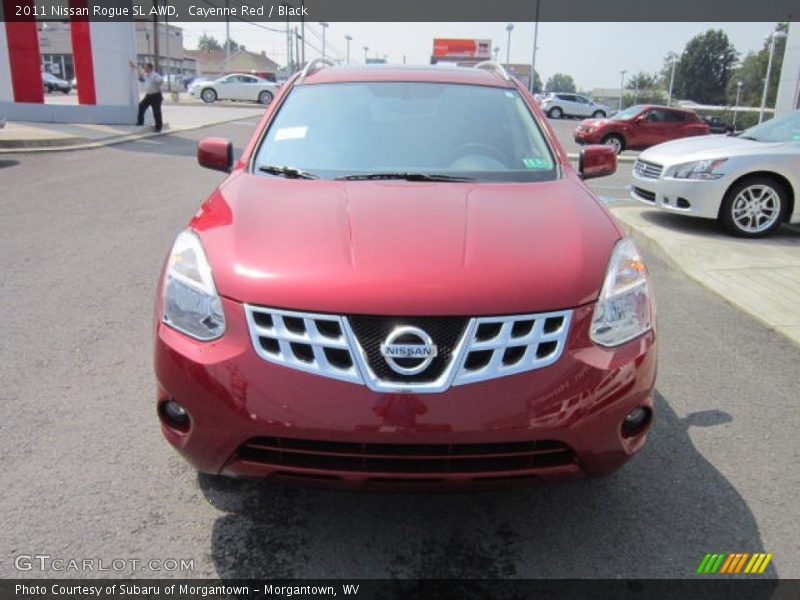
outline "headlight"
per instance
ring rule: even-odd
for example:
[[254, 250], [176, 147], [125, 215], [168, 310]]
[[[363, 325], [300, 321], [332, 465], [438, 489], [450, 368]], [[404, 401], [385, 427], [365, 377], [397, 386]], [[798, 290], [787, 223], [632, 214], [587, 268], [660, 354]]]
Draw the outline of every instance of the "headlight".
[[618, 242], [612, 253], [599, 297], [596, 304], [590, 330], [590, 338], [597, 344], [608, 347], [620, 345], [644, 333], [653, 327], [654, 312], [648, 280], [647, 270], [639, 252], [632, 240], [626, 238]]
[[198, 340], [207, 341], [219, 338], [225, 332], [225, 322], [221, 301], [216, 291], [210, 266], [199, 238], [192, 231], [186, 230], [178, 235], [171, 252], [165, 275], [164, 288], [164, 307], [163, 322], [175, 329]]
[[676, 169], [673, 178], [684, 179], [713, 180], [721, 178], [723, 174], [714, 171], [727, 162], [727, 159], [709, 159], [707, 160], [695, 161], [679, 165]]

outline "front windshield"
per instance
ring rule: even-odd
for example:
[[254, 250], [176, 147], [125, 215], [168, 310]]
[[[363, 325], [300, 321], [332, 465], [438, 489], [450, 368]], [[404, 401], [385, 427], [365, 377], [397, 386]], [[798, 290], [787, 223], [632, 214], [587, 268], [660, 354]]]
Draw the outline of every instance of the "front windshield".
[[271, 125], [255, 157], [256, 172], [269, 167], [289, 167], [322, 178], [351, 177], [375, 174], [422, 174], [490, 181], [536, 181], [553, 179], [556, 175], [555, 162], [543, 134], [520, 94], [514, 89], [471, 85], [413, 82], [348, 82], [304, 85], [293, 88]]
[[616, 120], [627, 120], [632, 118], [639, 114], [645, 107], [639, 105], [635, 105], [623, 110], [618, 112], [610, 118]]
[[741, 133], [739, 137], [764, 142], [796, 142], [800, 141], [800, 111], [796, 111], [787, 115], [775, 118], [750, 128]]

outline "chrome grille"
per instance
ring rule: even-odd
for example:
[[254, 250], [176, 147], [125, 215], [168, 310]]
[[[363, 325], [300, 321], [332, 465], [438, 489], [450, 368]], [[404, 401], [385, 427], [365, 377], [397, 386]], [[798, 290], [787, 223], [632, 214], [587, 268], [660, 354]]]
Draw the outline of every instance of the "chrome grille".
[[[419, 376], [398, 376], [376, 361], [383, 359], [371, 348], [381, 341], [366, 332], [364, 326], [353, 326], [366, 318], [379, 324], [414, 322], [424, 328], [430, 320], [453, 321], [453, 317], [337, 316], [244, 305], [251, 339], [256, 352], [264, 360], [299, 370], [367, 386], [374, 391], [424, 393], [442, 392], [454, 385], [470, 384], [545, 367], [557, 361], [563, 352], [570, 326], [572, 310], [508, 316], [455, 319], [467, 325], [458, 327], [457, 338], [441, 333], [442, 327], [428, 327], [435, 343], [448, 347], [447, 354], [450, 359], [433, 365]], [[366, 329], [367, 332], [377, 329], [388, 332], [393, 328], [373, 325]]]
[[455, 378], [454, 385], [459, 385], [501, 377], [547, 366], [558, 360], [564, 348], [571, 312], [555, 312], [551, 313], [503, 317], [478, 318], [465, 358]]
[[348, 341], [344, 334], [342, 317], [330, 315], [297, 312], [244, 305], [252, 343], [257, 354], [265, 360], [300, 370], [355, 383], [363, 383], [362, 378], [355, 365]]
[[657, 179], [661, 176], [663, 170], [663, 166], [659, 164], [637, 159], [634, 168], [636, 174], [642, 177], [648, 178]]

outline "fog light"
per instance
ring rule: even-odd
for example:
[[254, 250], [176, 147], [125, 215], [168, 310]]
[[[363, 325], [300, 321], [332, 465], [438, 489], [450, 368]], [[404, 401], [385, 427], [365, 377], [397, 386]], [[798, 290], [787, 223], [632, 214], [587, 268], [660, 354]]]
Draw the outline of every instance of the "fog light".
[[621, 431], [622, 436], [626, 438], [635, 436], [645, 430], [651, 421], [652, 413], [649, 408], [640, 406], [631, 411], [623, 420]]
[[168, 400], [160, 404], [159, 411], [161, 418], [170, 426], [180, 430], [188, 430], [190, 418], [186, 409], [174, 400]]

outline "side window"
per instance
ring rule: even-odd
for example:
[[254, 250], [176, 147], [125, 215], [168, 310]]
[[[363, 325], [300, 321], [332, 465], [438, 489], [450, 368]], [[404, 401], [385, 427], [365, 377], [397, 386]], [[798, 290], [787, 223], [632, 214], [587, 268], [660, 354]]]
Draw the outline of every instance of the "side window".
[[581, 96], [575, 96], [576, 101], [583, 104], [590, 104], [590, 100], [585, 97]]
[[687, 121], [687, 114], [682, 112], [674, 111], [665, 111], [665, 121], [670, 122], [677, 122], [681, 123]]
[[666, 120], [665, 111], [660, 109], [651, 109], [647, 112], [646, 119], [647, 122], [656, 122], [654, 123], [663, 122]]

